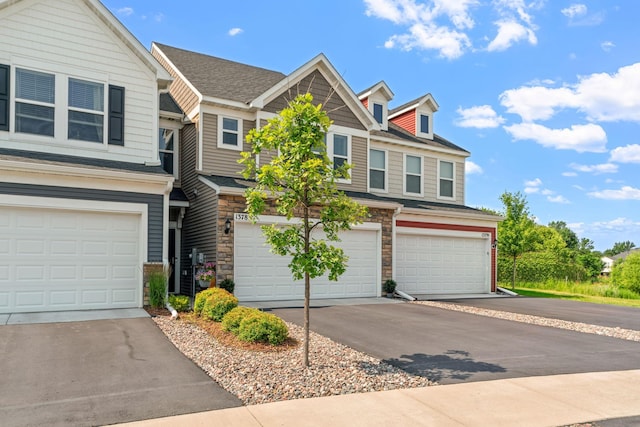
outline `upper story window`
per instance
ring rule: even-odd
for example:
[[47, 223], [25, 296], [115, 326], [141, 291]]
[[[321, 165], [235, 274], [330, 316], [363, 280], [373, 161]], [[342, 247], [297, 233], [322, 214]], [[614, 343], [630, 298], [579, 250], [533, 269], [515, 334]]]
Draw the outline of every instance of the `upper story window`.
[[242, 150], [242, 119], [234, 118], [230, 117], [218, 116], [218, 147], [238, 150]]
[[369, 186], [371, 190], [387, 191], [387, 152], [382, 150], [371, 149], [369, 153]]
[[15, 112], [15, 131], [21, 133], [25, 133], [54, 137], [55, 109], [55, 75], [41, 72], [18, 68], [16, 69]]
[[102, 143], [104, 139], [104, 84], [71, 78], [69, 79], [68, 102], [69, 107], [68, 116], [68, 138], [71, 139]]
[[178, 137], [179, 133], [175, 129], [160, 128], [159, 133], [159, 155], [162, 168], [168, 173], [178, 177], [178, 155], [177, 151], [178, 145]]
[[380, 124], [384, 123], [383, 122], [383, 105], [378, 103], [373, 103], [373, 113], [375, 120]]
[[439, 161], [439, 167], [438, 198], [445, 198], [452, 199], [455, 197], [454, 190], [454, 184], [455, 168], [453, 162], [445, 161]]
[[425, 134], [429, 134], [430, 132], [430, 118], [429, 116], [424, 114], [420, 114], [420, 132]]
[[341, 167], [346, 163], [349, 163], [349, 139], [347, 135], [334, 134], [332, 135], [333, 143], [333, 159], [334, 169]]
[[405, 175], [404, 190], [404, 194], [418, 195], [423, 196], [422, 175], [422, 156], [405, 155], [404, 162]]
[[[124, 145], [124, 87], [109, 85], [103, 82], [89, 81], [71, 77], [61, 73], [56, 74], [16, 67], [12, 76], [12, 67], [0, 64], [0, 130], [8, 130], [18, 133], [35, 135], [52, 138], [62, 141], [75, 140], [104, 144], [106, 139], [110, 145]], [[10, 88], [14, 95], [13, 103], [9, 105]], [[11, 105], [13, 107], [11, 123], [8, 117]], [[108, 96], [105, 95], [108, 87]]]

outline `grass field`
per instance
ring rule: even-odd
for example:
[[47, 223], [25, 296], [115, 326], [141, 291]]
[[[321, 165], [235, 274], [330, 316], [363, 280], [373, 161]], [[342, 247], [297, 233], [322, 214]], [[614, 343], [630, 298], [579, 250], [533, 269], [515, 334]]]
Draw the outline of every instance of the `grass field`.
[[[588, 282], [577, 282], [558, 280], [550, 280], [543, 282], [523, 282], [517, 283], [515, 291], [519, 294], [525, 296], [548, 298], [567, 299], [593, 303], [635, 307], [640, 307], [640, 295], [630, 290], [619, 287], [612, 284], [606, 279], [594, 283]], [[502, 283], [498, 285], [510, 290], [510, 284]]]

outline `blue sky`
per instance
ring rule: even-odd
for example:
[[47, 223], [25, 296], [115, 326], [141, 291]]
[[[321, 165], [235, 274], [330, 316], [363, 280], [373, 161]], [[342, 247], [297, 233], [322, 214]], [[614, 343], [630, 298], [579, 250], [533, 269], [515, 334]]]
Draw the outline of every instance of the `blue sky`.
[[314, 1], [286, 0], [225, 2], [194, 0], [182, 5], [173, 1], [104, 0], [105, 4], [148, 49], [153, 41], [287, 73], [291, 72], [322, 51], [356, 93], [383, 79], [395, 93], [391, 108], [430, 92], [441, 107], [434, 117], [435, 132], [472, 152], [467, 165], [466, 205], [500, 209], [499, 195], [506, 191], [525, 193], [532, 213], [542, 225], [552, 221], [565, 221], [581, 237], [592, 238], [598, 251], [610, 248], [614, 242], [630, 240], [640, 247], [640, 52], [638, 48], [640, 4], [637, 0], [590, 0], [586, 1], [542, 0], [336, 0]]

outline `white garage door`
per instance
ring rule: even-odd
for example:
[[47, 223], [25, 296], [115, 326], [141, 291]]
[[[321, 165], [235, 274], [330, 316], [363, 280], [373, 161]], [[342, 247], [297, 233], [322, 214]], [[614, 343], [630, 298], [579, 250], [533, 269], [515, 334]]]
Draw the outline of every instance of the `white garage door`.
[[398, 289], [411, 294], [448, 294], [471, 293], [485, 293], [490, 292], [488, 243], [486, 239], [458, 237], [405, 234], [398, 234], [396, 241], [396, 279], [398, 283]]
[[[304, 299], [304, 281], [293, 281], [288, 265], [291, 258], [272, 254], [259, 226], [250, 223], [236, 222], [234, 232], [235, 243], [234, 254], [235, 271], [234, 275], [235, 287], [234, 294], [242, 301], [287, 300]], [[350, 230], [341, 235], [342, 242], [336, 242], [333, 246], [342, 247], [349, 258], [347, 270], [337, 281], [329, 281], [326, 276], [312, 279], [311, 286], [311, 298], [332, 298], [371, 297], [379, 295], [379, 274], [380, 270], [377, 233], [375, 230]]]
[[139, 307], [140, 303], [140, 215], [52, 209], [30, 207], [0, 206], [0, 313]]

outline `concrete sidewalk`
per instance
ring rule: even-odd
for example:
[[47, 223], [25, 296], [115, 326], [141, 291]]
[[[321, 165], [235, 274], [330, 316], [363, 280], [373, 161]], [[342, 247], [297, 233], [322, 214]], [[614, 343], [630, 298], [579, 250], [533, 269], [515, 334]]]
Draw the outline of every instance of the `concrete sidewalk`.
[[395, 426], [519, 426], [550, 426], [554, 427], [583, 422], [640, 415], [640, 370], [520, 378], [439, 386], [416, 389], [410, 389], [296, 400], [198, 413], [124, 424], [128, 426], [264, 426]]

